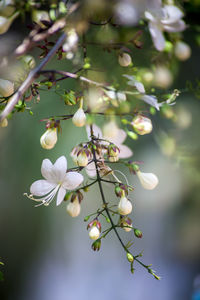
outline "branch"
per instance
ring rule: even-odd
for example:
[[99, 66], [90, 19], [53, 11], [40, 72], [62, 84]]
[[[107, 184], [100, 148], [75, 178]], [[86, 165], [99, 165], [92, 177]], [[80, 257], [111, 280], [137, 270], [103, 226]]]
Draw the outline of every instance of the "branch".
[[7, 117], [9, 113], [11, 113], [14, 107], [17, 103], [19, 100], [30, 86], [35, 79], [38, 75], [38, 74], [41, 70], [54, 55], [55, 53], [58, 49], [63, 43], [66, 37], [66, 35], [64, 32], [57, 41], [56, 43], [47, 55], [43, 60], [36, 68], [31, 71], [26, 79], [19, 88], [17, 92], [13, 95], [3, 111], [0, 116], [0, 122]]

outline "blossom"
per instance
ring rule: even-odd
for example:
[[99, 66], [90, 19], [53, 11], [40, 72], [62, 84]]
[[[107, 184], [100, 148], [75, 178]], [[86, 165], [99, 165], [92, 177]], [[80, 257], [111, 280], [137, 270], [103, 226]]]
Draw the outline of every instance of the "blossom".
[[57, 141], [57, 129], [55, 128], [48, 128], [45, 132], [41, 137], [40, 139], [40, 143], [42, 147], [42, 148], [47, 149], [52, 149], [55, 145]]
[[181, 41], [177, 41], [179, 42], [176, 42], [174, 50], [175, 55], [179, 60], [184, 61], [188, 59], [191, 55], [191, 49], [189, 45]]
[[125, 67], [129, 66], [132, 62], [131, 56], [127, 53], [120, 53], [118, 57], [118, 61], [121, 66]]
[[81, 108], [79, 108], [74, 115], [72, 119], [73, 124], [78, 127], [81, 127], [85, 125], [86, 121], [86, 116], [83, 109]]
[[75, 217], [76, 217], [80, 214], [81, 208], [78, 197], [77, 195], [74, 200], [69, 203], [66, 208], [66, 210], [70, 216]]
[[177, 6], [173, 5], [163, 5], [165, 6], [161, 7], [154, 11], [145, 11], [145, 16], [146, 18], [149, 22], [149, 29], [155, 48], [159, 51], [163, 51], [165, 47], [165, 39], [163, 33], [163, 31], [170, 32], [179, 32], [183, 31], [186, 27], [185, 23], [182, 19], [183, 15], [183, 13]]
[[122, 215], [127, 215], [131, 213], [132, 211], [132, 205], [130, 201], [124, 196], [123, 195], [120, 199], [118, 206], [118, 212]]
[[[42, 163], [41, 170], [42, 175], [45, 179], [35, 181], [30, 188], [31, 195], [27, 196], [31, 199], [37, 201], [42, 203], [40, 204], [48, 205], [54, 198], [57, 193], [57, 199], [56, 204], [59, 205], [63, 200], [65, 196], [67, 190], [73, 190], [77, 188], [83, 181], [83, 176], [77, 172], [70, 172], [72, 171], [66, 173], [67, 169], [67, 160], [64, 156], [60, 156], [53, 165], [49, 159], [44, 159]], [[41, 198], [34, 198], [34, 196], [37, 196]]]
[[154, 189], [157, 185], [159, 181], [156, 175], [152, 173], [144, 173], [139, 170], [136, 173], [139, 179], [142, 186], [146, 189], [150, 190]]

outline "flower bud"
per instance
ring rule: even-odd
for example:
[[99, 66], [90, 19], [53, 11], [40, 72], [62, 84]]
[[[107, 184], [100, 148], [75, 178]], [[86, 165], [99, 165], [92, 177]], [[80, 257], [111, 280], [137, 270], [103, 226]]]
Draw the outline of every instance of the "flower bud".
[[136, 171], [138, 172], [136, 173], [139, 179], [142, 186], [146, 189], [150, 190], [154, 189], [157, 185], [159, 181], [156, 175], [152, 173], [144, 173], [140, 171]]
[[133, 255], [127, 252], [127, 257], [128, 261], [132, 263], [134, 260], [134, 259]]
[[173, 82], [173, 78], [171, 73], [168, 68], [164, 66], [159, 66], [161, 67], [157, 67], [154, 73], [154, 83], [157, 87], [161, 88], [166, 89], [171, 86], [172, 82]]
[[152, 130], [153, 129], [151, 120], [148, 118], [141, 115], [137, 115], [133, 120], [131, 123], [133, 127], [137, 134], [142, 135], [149, 134]]
[[14, 4], [15, 4], [13, 0], [1, 0], [0, 3], [0, 12], [1, 16], [8, 17], [12, 15], [14, 13], [15, 9]]
[[110, 146], [109, 144], [108, 151], [108, 158], [110, 162], [117, 162], [119, 159], [119, 155], [120, 151], [118, 147], [113, 144], [111, 144]]
[[47, 149], [52, 149], [55, 145], [57, 141], [57, 129], [55, 128], [51, 128], [47, 129], [45, 133], [41, 136], [40, 141], [40, 145], [41, 143], [42, 148]]
[[120, 200], [120, 201], [118, 205], [118, 212], [122, 215], [127, 215], [131, 213], [132, 211], [132, 205], [130, 201], [125, 197], [121, 197]]
[[2, 79], [0, 79], [0, 94], [4, 97], [8, 97], [12, 94], [14, 93], [14, 85], [11, 81]]
[[92, 226], [89, 232], [89, 237], [93, 240], [97, 240], [98, 239], [100, 235], [100, 231], [98, 227], [96, 226]]
[[129, 232], [133, 229], [132, 226], [132, 220], [128, 217], [121, 217], [119, 223], [119, 224], [123, 229], [124, 231]]
[[78, 127], [81, 127], [85, 125], [86, 123], [86, 116], [82, 108], [79, 108], [74, 115], [72, 119], [73, 124]]
[[120, 55], [119, 53], [118, 60], [119, 64], [123, 67], [125, 67], [129, 66], [132, 62], [131, 56], [127, 53], [121, 53]]
[[77, 157], [77, 165], [83, 167], [87, 166], [88, 164], [88, 158], [86, 153], [84, 152], [86, 151], [81, 151], [81, 152]]
[[38, 24], [43, 28], [47, 27], [41, 22], [44, 21], [50, 22], [50, 18], [48, 12], [46, 11], [38, 10], [34, 10], [32, 14], [32, 20], [36, 23]]
[[34, 57], [30, 55], [25, 55], [22, 59], [23, 62], [31, 69], [33, 69], [36, 65], [36, 63]]
[[71, 217], [76, 217], [80, 214], [81, 208], [79, 201], [77, 196], [76, 196], [73, 201], [74, 202], [71, 202], [67, 205], [66, 210]]
[[0, 34], [4, 34], [6, 31], [7, 33], [7, 31], [11, 25], [14, 19], [18, 16], [19, 12], [17, 12], [11, 16], [7, 18], [2, 16], [0, 16]]
[[137, 238], [142, 238], [143, 234], [142, 233], [139, 229], [134, 229], [134, 233]]
[[5, 119], [3, 119], [0, 123], [0, 127], [7, 127], [8, 125], [8, 121], [6, 117]]
[[101, 246], [101, 239], [97, 239], [97, 240], [93, 242], [92, 247], [93, 250], [95, 251], [99, 251]]
[[178, 41], [175, 45], [174, 51], [175, 55], [179, 60], [184, 61], [188, 59], [191, 55], [191, 49], [189, 45], [181, 41]]

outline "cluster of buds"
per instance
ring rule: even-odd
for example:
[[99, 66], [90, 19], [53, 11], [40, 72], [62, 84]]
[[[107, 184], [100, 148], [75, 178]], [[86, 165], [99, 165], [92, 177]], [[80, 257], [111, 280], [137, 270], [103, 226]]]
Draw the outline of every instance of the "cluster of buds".
[[71, 197], [70, 203], [66, 206], [66, 210], [71, 217], [77, 217], [80, 213], [81, 209], [81, 205], [80, 204], [83, 199], [83, 194], [79, 191], [75, 192], [74, 192]]
[[87, 229], [89, 229], [89, 237], [93, 240], [97, 240], [99, 238], [101, 231], [101, 224], [98, 220], [97, 218], [95, 219], [88, 224]]
[[133, 128], [137, 134], [142, 135], [149, 134], [152, 130], [153, 128], [152, 123], [150, 119], [144, 116], [138, 114], [132, 121], [131, 124], [133, 127]]
[[71, 153], [70, 154], [75, 164], [81, 167], [85, 167], [87, 166], [89, 161], [92, 157], [92, 154], [90, 150], [87, 145], [83, 146], [81, 145], [77, 145], [79, 146], [74, 147]]
[[41, 136], [40, 141], [40, 145], [41, 143], [42, 148], [50, 150], [51, 149], [54, 147], [57, 141], [57, 129], [60, 130], [60, 122], [58, 121], [50, 121], [46, 123], [46, 129], [45, 133]]
[[110, 162], [117, 162], [119, 160], [119, 156], [120, 150], [116, 145], [112, 144], [110, 144], [107, 148], [107, 152], [108, 158]]
[[120, 226], [122, 227], [124, 231], [129, 232], [133, 229], [132, 225], [132, 221], [129, 217], [125, 216], [124, 218], [124, 216], [120, 216], [119, 225]]

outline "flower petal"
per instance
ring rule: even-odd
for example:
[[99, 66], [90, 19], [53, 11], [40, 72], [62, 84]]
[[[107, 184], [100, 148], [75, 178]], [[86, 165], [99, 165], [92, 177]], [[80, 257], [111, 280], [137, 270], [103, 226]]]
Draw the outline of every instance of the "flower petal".
[[183, 13], [177, 6], [173, 5], [165, 5], [163, 9], [165, 14], [166, 14], [166, 19], [162, 19], [161, 22], [163, 24], [169, 24], [174, 23], [181, 19], [183, 17]]
[[61, 203], [64, 199], [66, 192], [66, 190], [61, 186], [59, 189], [57, 196], [56, 206], [57, 204], [57, 206], [61, 204]]
[[86, 168], [85, 169], [86, 172], [89, 177], [95, 177], [96, 175], [96, 170], [95, 163], [93, 162], [89, 164], [88, 164]]
[[107, 139], [116, 145], [120, 147], [120, 146], [125, 140], [127, 135], [125, 131], [122, 129], [118, 129], [117, 132], [116, 136], [112, 138]]
[[159, 110], [159, 108], [160, 104], [159, 104], [157, 99], [156, 96], [152, 95], [141, 95], [143, 96], [139, 96], [137, 97], [150, 105], [154, 107], [158, 110]]
[[50, 178], [51, 180], [51, 170], [53, 165], [49, 159], [44, 159], [42, 163], [41, 169], [41, 173], [44, 178], [49, 181]]
[[165, 39], [162, 32], [158, 26], [157, 25], [157, 24], [150, 22], [149, 25], [149, 30], [155, 47], [158, 51], [162, 51], [165, 47]]
[[64, 188], [70, 190], [72, 190], [76, 188], [82, 183], [84, 179], [83, 177], [80, 173], [76, 172], [68, 172], [65, 176], [62, 186]]
[[125, 145], [121, 145], [119, 146], [120, 152], [118, 156], [120, 158], [128, 158], [132, 156], [133, 154], [132, 150], [127, 146]]
[[178, 22], [172, 24], [166, 25], [164, 25], [164, 27], [165, 31], [170, 32], [180, 32], [186, 29], [186, 25], [184, 21], [183, 20], [179, 20]]
[[52, 168], [51, 175], [52, 176], [52, 180], [56, 181], [57, 182], [62, 181], [66, 174], [67, 168], [67, 160], [65, 156], [62, 156], [58, 158]]
[[36, 181], [31, 185], [30, 190], [31, 194], [35, 195], [36, 196], [42, 196], [47, 194], [53, 189], [56, 187], [56, 183], [51, 183], [46, 180], [40, 180]]

